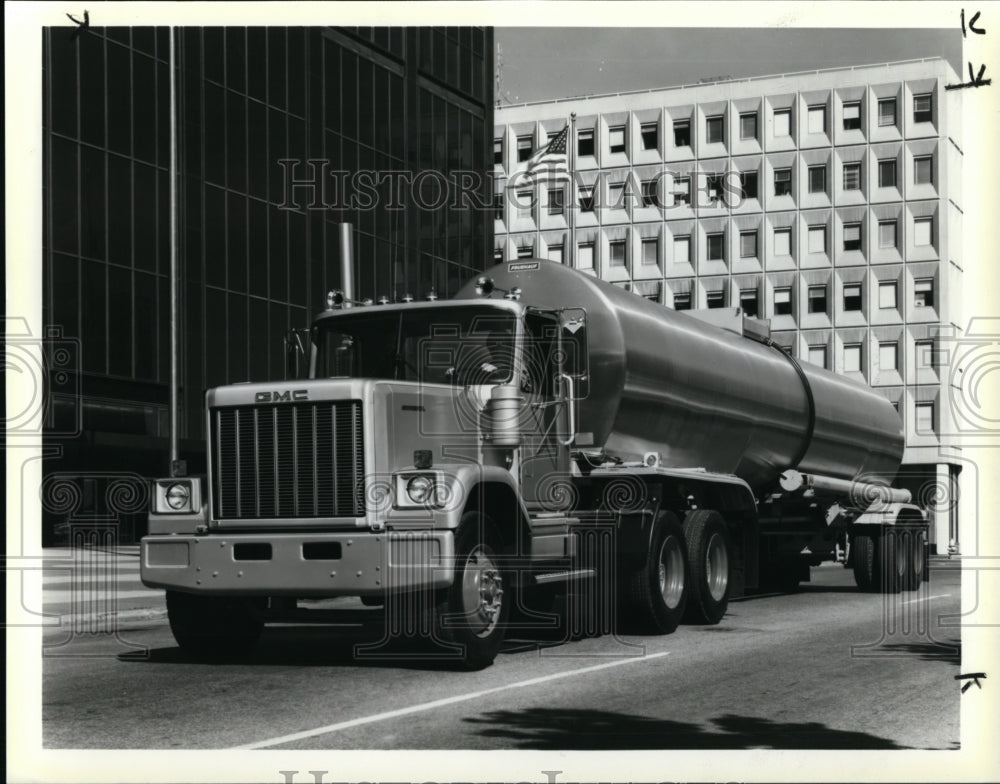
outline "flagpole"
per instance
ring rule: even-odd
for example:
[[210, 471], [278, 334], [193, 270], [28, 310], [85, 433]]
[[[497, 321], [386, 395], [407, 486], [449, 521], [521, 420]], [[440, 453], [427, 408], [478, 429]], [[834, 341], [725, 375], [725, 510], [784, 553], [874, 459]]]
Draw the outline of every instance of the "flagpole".
[[569, 210], [570, 238], [570, 247], [564, 256], [570, 263], [571, 267], [576, 268], [576, 243], [575, 239], [576, 221], [576, 196], [575, 169], [577, 145], [576, 140], [576, 112], [571, 112], [570, 124], [569, 153], [568, 158], [570, 199]]

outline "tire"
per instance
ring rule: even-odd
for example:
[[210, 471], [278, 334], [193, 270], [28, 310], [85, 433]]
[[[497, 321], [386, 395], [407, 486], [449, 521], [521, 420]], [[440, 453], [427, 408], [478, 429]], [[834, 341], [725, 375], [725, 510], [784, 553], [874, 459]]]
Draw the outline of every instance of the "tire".
[[918, 590], [924, 579], [924, 547], [921, 529], [906, 529], [904, 539], [906, 550], [906, 569], [903, 584], [903, 591], [909, 591]]
[[879, 569], [881, 573], [880, 588], [884, 594], [895, 594], [902, 591], [906, 574], [908, 557], [902, 530], [893, 528], [886, 528], [879, 538]]
[[501, 572], [499, 555], [503, 545], [491, 522], [483, 519], [475, 512], [468, 512], [463, 517], [456, 535], [455, 549], [456, 557], [455, 577], [451, 586], [440, 592], [434, 614], [436, 632], [441, 640], [458, 646], [462, 667], [472, 670], [482, 669], [492, 664], [502, 645], [509, 615], [512, 594], [504, 595], [511, 583], [510, 575]]
[[697, 510], [688, 513], [685, 517], [683, 530], [686, 542], [690, 581], [689, 595], [684, 620], [689, 623], [713, 625], [719, 623], [727, 609], [731, 583], [732, 550], [725, 521], [717, 512], [709, 510]]
[[683, 617], [688, 599], [688, 572], [683, 532], [674, 514], [663, 512], [656, 518], [644, 566], [623, 575], [620, 593], [622, 614], [625, 619], [637, 625], [642, 631], [654, 634], [669, 634], [676, 630]]
[[876, 555], [875, 537], [868, 534], [853, 534], [851, 540], [851, 558], [853, 562], [853, 568], [856, 585], [862, 592], [874, 592], [878, 583], [878, 573]]
[[263, 622], [259, 613], [249, 600], [224, 597], [208, 597], [172, 591], [167, 591], [166, 598], [169, 624], [173, 635], [182, 650], [197, 659], [218, 660], [239, 657], [248, 653], [259, 638], [263, 629]]

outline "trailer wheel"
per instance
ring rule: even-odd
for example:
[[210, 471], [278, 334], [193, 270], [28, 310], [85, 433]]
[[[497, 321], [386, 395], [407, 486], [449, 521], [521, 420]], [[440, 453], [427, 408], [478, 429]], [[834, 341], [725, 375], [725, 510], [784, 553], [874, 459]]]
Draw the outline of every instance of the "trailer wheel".
[[675, 630], [683, 617], [688, 598], [687, 583], [687, 568], [683, 534], [676, 517], [672, 513], [661, 512], [655, 520], [645, 563], [642, 567], [623, 575], [621, 595], [623, 614], [626, 620], [636, 623], [644, 630], [656, 634], [669, 634]]
[[510, 575], [502, 572], [500, 564], [501, 541], [492, 523], [475, 512], [468, 512], [463, 517], [457, 532], [455, 545], [456, 559], [455, 578], [451, 586], [441, 592], [434, 615], [436, 628], [441, 640], [460, 646], [461, 665], [468, 669], [481, 669], [491, 664], [500, 650], [510, 611], [510, 595], [504, 593], [510, 583]]
[[906, 553], [906, 561], [905, 574], [903, 582], [903, 591], [918, 590], [924, 578], [924, 547], [921, 529], [910, 528], [900, 532], [904, 534], [903, 540]]
[[731, 550], [729, 537], [724, 520], [717, 512], [710, 510], [698, 510], [687, 513], [684, 522], [684, 534], [686, 540], [691, 588], [684, 621], [697, 624], [717, 624], [726, 612], [730, 590], [731, 564]]
[[218, 660], [232, 658], [246, 654], [258, 640], [263, 630], [263, 623], [259, 613], [250, 601], [225, 597], [208, 597], [167, 590], [166, 602], [170, 627], [175, 639], [183, 651], [199, 659]]
[[856, 585], [862, 592], [870, 592], [875, 591], [878, 583], [878, 574], [876, 556], [876, 539], [870, 534], [853, 534], [851, 540], [851, 558], [853, 562], [853, 568]]
[[881, 573], [880, 587], [883, 593], [890, 594], [899, 593], [903, 588], [907, 571], [907, 563], [909, 559], [902, 529], [886, 528], [879, 539], [879, 569]]

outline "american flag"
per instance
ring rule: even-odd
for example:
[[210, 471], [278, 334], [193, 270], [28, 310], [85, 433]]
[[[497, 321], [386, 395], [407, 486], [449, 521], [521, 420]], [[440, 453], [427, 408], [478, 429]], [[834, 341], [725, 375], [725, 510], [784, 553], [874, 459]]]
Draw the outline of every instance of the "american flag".
[[510, 179], [509, 187], [519, 187], [534, 186], [541, 182], [551, 185], [569, 181], [569, 177], [567, 157], [567, 147], [569, 131], [569, 123], [543, 148], [538, 151], [529, 158], [525, 167], [515, 172]]

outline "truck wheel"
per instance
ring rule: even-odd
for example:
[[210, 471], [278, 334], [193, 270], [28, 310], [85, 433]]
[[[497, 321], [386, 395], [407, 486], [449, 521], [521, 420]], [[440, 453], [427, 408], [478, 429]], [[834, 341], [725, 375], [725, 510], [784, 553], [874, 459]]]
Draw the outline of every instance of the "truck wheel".
[[871, 592], [877, 589], [878, 578], [876, 556], [875, 537], [868, 534], [853, 534], [851, 540], [851, 558], [853, 562], [853, 568], [856, 585], [862, 592]]
[[920, 529], [906, 529], [902, 540], [905, 546], [906, 554], [905, 576], [903, 582], [903, 591], [918, 590], [924, 578], [924, 548]]
[[878, 546], [878, 560], [881, 577], [879, 585], [882, 592], [888, 594], [896, 594], [902, 590], [906, 575], [908, 555], [901, 529], [887, 528], [880, 534]]
[[688, 598], [687, 583], [687, 567], [683, 533], [676, 517], [670, 513], [662, 512], [656, 519], [644, 567], [623, 576], [621, 596], [624, 617], [638, 624], [646, 631], [656, 634], [670, 634], [677, 628], [683, 616]]
[[167, 590], [166, 602], [170, 627], [174, 637], [181, 649], [196, 658], [214, 660], [237, 657], [248, 652], [260, 637], [263, 627], [260, 615], [248, 600], [224, 597], [207, 597]]
[[441, 593], [435, 612], [435, 622], [440, 639], [461, 647], [461, 664], [468, 669], [481, 669], [491, 664], [499, 652], [504, 636], [510, 609], [510, 597], [505, 595], [505, 589], [509, 587], [510, 576], [501, 572], [500, 563], [501, 541], [492, 524], [473, 511], [464, 515], [457, 532], [455, 545], [456, 559], [455, 577], [452, 585]]
[[684, 620], [696, 624], [717, 624], [725, 614], [728, 604], [731, 571], [730, 542], [724, 519], [717, 512], [709, 510], [696, 510], [685, 515], [684, 526], [691, 587]]

